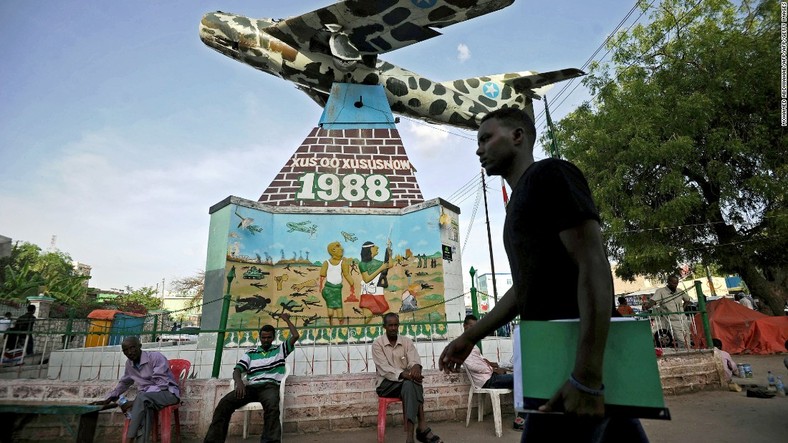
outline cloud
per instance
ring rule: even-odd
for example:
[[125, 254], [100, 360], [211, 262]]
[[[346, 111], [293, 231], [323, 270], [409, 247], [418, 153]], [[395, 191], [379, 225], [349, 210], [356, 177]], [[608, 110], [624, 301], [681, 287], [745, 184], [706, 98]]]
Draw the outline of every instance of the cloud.
[[[400, 125], [400, 131], [403, 138], [403, 143], [409, 147], [408, 151], [418, 152], [433, 157], [440, 155], [439, 151], [447, 147], [450, 134], [449, 130], [444, 126], [433, 125], [419, 120], [409, 120]], [[404, 139], [415, 139], [410, 144]], [[455, 131], [452, 127], [451, 131]]]
[[211, 146], [191, 147], [184, 156], [156, 155], [155, 149], [107, 130], [90, 133], [54, 152], [28, 173], [28, 187], [12, 192], [0, 192], [0, 206], [15, 216], [3, 221], [0, 231], [18, 241], [27, 241], [46, 248], [52, 235], [57, 235], [57, 248], [71, 255], [72, 259], [93, 266], [91, 286], [106, 288], [130, 285], [134, 287], [153, 286], [163, 278], [167, 280], [191, 275], [205, 266], [210, 216], [207, 208], [231, 194], [255, 201], [278, 169], [270, 168], [261, 174], [260, 164], [282, 165], [290, 154], [258, 144], [218, 149]]
[[457, 57], [460, 62], [464, 62], [470, 59], [471, 55], [470, 48], [466, 45], [461, 43], [457, 47]]

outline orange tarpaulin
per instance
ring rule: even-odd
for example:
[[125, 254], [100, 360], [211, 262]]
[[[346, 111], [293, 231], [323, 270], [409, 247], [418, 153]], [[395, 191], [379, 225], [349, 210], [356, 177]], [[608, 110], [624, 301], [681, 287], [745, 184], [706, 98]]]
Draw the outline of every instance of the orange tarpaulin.
[[88, 314], [87, 318], [91, 319], [102, 320], [113, 320], [116, 314], [123, 312], [118, 310], [102, 309], [95, 309]]
[[[744, 353], [757, 354], [772, 354], [786, 351], [784, 344], [788, 336], [788, 316], [772, 317], [747, 308], [728, 298], [724, 298], [707, 303], [707, 309], [712, 338], [719, 338], [723, 345], [723, 349], [731, 354], [740, 354]], [[695, 314], [695, 322], [698, 330], [694, 342], [705, 348], [705, 335], [700, 314]]]
[[97, 320], [113, 320], [117, 314], [123, 314], [128, 316], [139, 317], [143, 317], [142, 314], [133, 313], [110, 309], [95, 309], [88, 314], [86, 318]]
[[746, 347], [750, 353], [757, 354], [770, 354], [786, 352], [785, 343], [788, 338], [788, 317], [784, 316], [778, 317], [768, 317], [756, 320], [751, 326], [749, 332], [746, 342]]

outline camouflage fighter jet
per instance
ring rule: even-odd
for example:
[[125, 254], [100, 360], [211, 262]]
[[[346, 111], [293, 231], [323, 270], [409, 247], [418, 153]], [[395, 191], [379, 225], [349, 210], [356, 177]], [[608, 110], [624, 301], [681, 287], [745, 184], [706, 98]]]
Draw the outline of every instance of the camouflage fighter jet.
[[441, 28], [499, 10], [513, 4], [513, 0], [344, 0], [302, 15], [286, 19], [256, 19], [219, 11], [203, 15], [199, 28], [201, 40], [208, 46], [225, 55], [262, 71], [292, 82], [321, 106], [325, 106], [332, 84], [336, 82], [383, 86], [393, 112], [439, 124], [446, 124], [473, 130], [477, 129], [481, 118], [492, 110], [502, 107], [521, 107], [533, 117], [532, 99], [538, 99], [554, 83], [583, 75], [582, 71], [575, 69], [538, 73], [527, 71], [483, 76], [444, 82], [436, 82], [379, 59], [379, 55], [440, 35], [436, 28]]

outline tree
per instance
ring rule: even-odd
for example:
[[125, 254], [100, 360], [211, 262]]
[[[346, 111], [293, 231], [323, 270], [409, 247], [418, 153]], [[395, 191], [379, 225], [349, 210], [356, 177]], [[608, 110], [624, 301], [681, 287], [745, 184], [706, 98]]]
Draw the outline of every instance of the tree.
[[158, 290], [152, 287], [144, 287], [137, 289], [128, 286], [123, 294], [111, 300], [111, 304], [116, 306], [118, 310], [146, 315], [148, 311], [162, 308], [162, 299], [157, 296]]
[[[188, 308], [194, 308], [202, 304], [204, 292], [205, 271], [201, 270], [195, 275], [174, 280], [171, 284], [174, 291], [179, 293], [188, 294], [192, 294], [192, 296], [187, 304]], [[259, 254], [258, 256], [258, 263], [259, 261]]]
[[75, 271], [71, 257], [67, 254], [59, 251], [49, 252], [42, 252], [38, 246], [27, 242], [21, 243], [17, 242], [12, 249], [10, 257], [4, 258], [0, 264], [0, 298], [24, 302], [26, 297], [41, 294], [53, 297], [61, 303], [72, 304], [82, 301], [85, 297], [88, 289], [85, 283], [90, 277], [80, 275]]
[[601, 213], [610, 254], [618, 262], [617, 275], [630, 279], [639, 274], [662, 276], [673, 272], [683, 263], [717, 264], [722, 271], [741, 275], [753, 293], [763, 299], [773, 313], [781, 316], [788, 294], [788, 212], [785, 195], [788, 168], [785, 161], [786, 131], [780, 124], [780, 6], [776, 0], [743, 0], [738, 7], [725, 0], [663, 0], [659, 7], [650, 10], [651, 21], [611, 38], [612, 63], [593, 65], [584, 81], [596, 97], [560, 121], [558, 138], [564, 142], [563, 154], [586, 172]]

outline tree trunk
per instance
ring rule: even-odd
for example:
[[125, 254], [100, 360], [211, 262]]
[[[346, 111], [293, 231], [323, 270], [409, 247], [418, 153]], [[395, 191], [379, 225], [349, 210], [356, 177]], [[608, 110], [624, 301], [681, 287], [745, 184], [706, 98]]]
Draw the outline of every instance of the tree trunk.
[[[786, 289], [784, 278], [779, 278], [775, 281], [767, 280], [761, 271], [754, 266], [749, 264], [743, 264], [738, 271], [739, 275], [742, 277], [754, 296], [758, 297], [762, 301], [761, 308], [766, 314], [778, 316], [785, 315], [784, 309], [788, 293]], [[779, 269], [775, 274], [781, 276], [786, 274]]]

